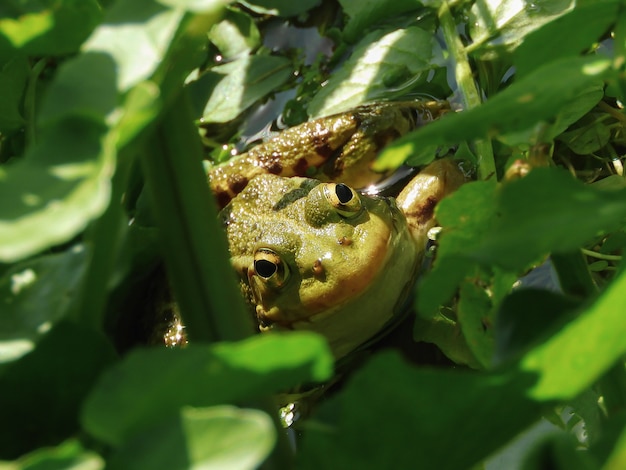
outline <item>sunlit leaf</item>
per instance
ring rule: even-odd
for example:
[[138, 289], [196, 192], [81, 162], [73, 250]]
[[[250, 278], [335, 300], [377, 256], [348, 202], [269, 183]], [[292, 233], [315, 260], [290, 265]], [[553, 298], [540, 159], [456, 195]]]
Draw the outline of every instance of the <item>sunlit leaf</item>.
[[320, 117], [346, 111], [365, 102], [388, 97], [399, 91], [405, 93], [418, 82], [425, 72], [443, 65], [443, 53], [432, 33], [418, 27], [398, 28], [391, 32], [376, 31], [368, 35], [357, 44], [349, 59], [331, 77], [328, 82], [315, 96], [309, 105], [308, 112], [314, 118]]
[[626, 353], [626, 343], [622, 340], [626, 335], [626, 324], [623, 320], [623, 313], [626, 308], [626, 298], [623, 294], [626, 287], [626, 272], [622, 272], [608, 287], [598, 299], [575, 320], [562, 327], [546, 341], [532, 350], [521, 359], [520, 370], [532, 374], [538, 374], [538, 381], [529, 391], [529, 396], [542, 401], [574, 399], [582, 390], [588, 387]]
[[41, 448], [22, 457], [18, 461], [14, 462], [15, 467], [8, 467], [12, 470], [60, 470], [64, 469], [85, 470], [100, 470], [104, 469], [105, 465], [104, 459], [96, 453], [85, 450], [78, 441], [72, 440], [68, 440], [56, 447]]
[[[84, 50], [109, 54], [116, 64], [117, 87], [119, 91], [126, 91], [134, 85], [150, 77], [160, 64], [179, 26], [184, 14], [184, 10], [178, 9], [169, 9], [153, 0], [139, 0], [129, 1], [117, 1], [114, 6], [109, 10], [104, 22], [95, 31], [83, 46]], [[133, 22], [126, 21], [130, 17], [134, 18]], [[133, 47], [129, 48], [130, 43]]]
[[[382, 153], [377, 164], [380, 169], [396, 165], [424, 146], [437, 146], [456, 143], [525, 130], [543, 121], [552, 119], [566, 106], [583, 93], [590, 89], [595, 89], [609, 70], [610, 61], [604, 58], [590, 57], [574, 57], [555, 61], [537, 69], [494, 96], [480, 106], [469, 110], [447, 115], [442, 119], [421, 128], [389, 145]], [[560, 79], [564, 76], [568, 76], [567, 82]]]
[[389, 2], [385, 0], [370, 0], [366, 1], [358, 0], [340, 0], [339, 2], [350, 19], [344, 30], [344, 38], [349, 42], [353, 42], [361, 37], [368, 28], [370, 26], [387, 18], [399, 15], [406, 14], [419, 8], [420, 6], [418, 2], [414, 0], [397, 0], [393, 2]]
[[[567, 56], [575, 56], [586, 49], [605, 33], [615, 18], [619, 4], [618, 0], [597, 0], [584, 4], [579, 4], [565, 14], [543, 25], [525, 36], [523, 41], [514, 53], [514, 61], [516, 69], [516, 76], [520, 78], [536, 68], [549, 62]], [[577, 34], [570, 34], [573, 30]], [[543, 46], [550, 43], [550, 47]]]
[[229, 9], [226, 13], [225, 17], [209, 31], [209, 39], [219, 50], [224, 59], [231, 59], [257, 48], [261, 43], [261, 39], [259, 31], [251, 16], [243, 12], [233, 9]]
[[12, 2], [13, 9], [8, 16], [0, 16], [0, 57], [10, 57], [16, 54], [32, 56], [58, 56], [76, 52], [80, 46], [101, 19], [102, 11], [97, 0], [65, 0], [61, 1], [53, 0], [28, 0], [20, 2]]
[[[233, 344], [224, 343], [212, 347], [191, 343], [187, 348], [179, 350], [154, 350], [134, 351], [120, 364], [104, 374], [85, 404], [82, 420], [85, 427], [94, 435], [109, 443], [118, 444], [135, 432], [158, 422], [164, 414], [176, 412], [181, 406], [208, 406], [254, 399], [268, 393], [281, 391], [305, 381], [321, 381], [330, 378], [333, 361], [325, 341], [316, 335], [303, 333], [295, 333], [287, 335], [263, 335]], [[136, 396], [143, 396], [141, 406], [137, 406]], [[180, 386], [193, 379], [193, 386]]]
[[3, 306], [2, 311], [2, 327], [0, 331], [0, 363], [10, 362], [19, 358], [34, 348], [36, 342], [49, 331], [52, 326], [66, 315], [83, 274], [87, 254], [81, 246], [63, 253], [37, 258], [15, 265], [0, 278], [0, 302]]
[[263, 412], [252, 409], [240, 409], [226, 405], [203, 408], [183, 407], [177, 416], [167, 419], [124, 443], [111, 459], [109, 465], [111, 469], [178, 468], [255, 469], [263, 462], [273, 447], [276, 436], [276, 432], [271, 418]]
[[574, 6], [574, 0], [537, 0], [533, 1], [517, 0], [477, 0], [471, 8], [469, 17], [470, 32], [473, 41], [487, 50], [498, 47], [512, 50], [519, 45], [526, 35], [571, 10]]
[[[204, 109], [203, 118], [204, 122], [227, 122], [232, 120], [266, 94], [282, 85], [292, 74], [291, 62], [281, 57], [267, 56], [247, 56], [235, 61], [213, 68], [211, 72], [225, 76], [213, 88], [213, 82], [209, 80], [210, 97]], [[202, 81], [196, 86], [201, 87]]]
[[246, 1], [239, 2], [257, 13], [286, 17], [293, 16], [303, 13], [312, 8], [320, 4], [321, 0], [304, 0], [296, 2], [288, 0], [248, 0]]
[[115, 156], [111, 143], [104, 140], [104, 128], [76, 118], [64, 120], [42, 132], [38, 144], [31, 148], [24, 159], [0, 170], [0, 239], [4, 240], [0, 248], [0, 260], [14, 261], [64, 241], [85, 228], [87, 222], [102, 212], [109, 202], [110, 192], [110, 182]]

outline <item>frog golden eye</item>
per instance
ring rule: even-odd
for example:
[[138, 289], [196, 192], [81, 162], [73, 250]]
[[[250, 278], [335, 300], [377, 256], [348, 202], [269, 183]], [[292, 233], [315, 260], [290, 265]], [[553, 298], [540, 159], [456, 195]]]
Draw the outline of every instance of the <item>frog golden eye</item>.
[[324, 190], [324, 194], [329, 202], [339, 214], [345, 217], [353, 217], [359, 214], [361, 210], [361, 200], [358, 194], [350, 187], [342, 183], [338, 184], [330, 183], [325, 185]]
[[286, 264], [277, 253], [270, 249], [266, 248], [259, 248], [254, 255], [254, 268], [255, 274], [275, 287], [281, 287], [286, 281], [289, 275], [289, 270]]

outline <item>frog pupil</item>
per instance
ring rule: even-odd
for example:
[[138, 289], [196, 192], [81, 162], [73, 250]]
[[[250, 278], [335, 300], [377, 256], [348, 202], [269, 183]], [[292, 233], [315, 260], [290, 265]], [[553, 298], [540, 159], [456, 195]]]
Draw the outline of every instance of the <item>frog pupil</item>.
[[264, 278], [269, 278], [276, 273], [278, 268], [276, 264], [270, 261], [263, 259], [255, 260], [254, 264], [255, 270], [258, 275]]
[[353, 197], [352, 192], [350, 188], [344, 184], [337, 184], [335, 188], [335, 192], [337, 197], [341, 204], [347, 204], [352, 198]]

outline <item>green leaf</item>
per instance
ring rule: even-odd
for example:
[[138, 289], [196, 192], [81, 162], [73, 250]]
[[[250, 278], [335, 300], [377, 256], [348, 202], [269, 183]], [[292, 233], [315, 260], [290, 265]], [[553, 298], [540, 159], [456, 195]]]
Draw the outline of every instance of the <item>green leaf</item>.
[[622, 226], [626, 213], [626, 190], [600, 190], [575, 180], [565, 171], [553, 168], [539, 168], [533, 170], [528, 176], [504, 186], [497, 196], [495, 217], [491, 228], [474, 249], [470, 248], [468, 256], [483, 263], [497, 265], [510, 270], [522, 269], [529, 263], [551, 252], [564, 253], [579, 248], [599, 233], [612, 231]]
[[[431, 370], [424, 368], [413, 368], [402, 361], [396, 353], [387, 352], [376, 355], [364, 367], [357, 371], [339, 396], [323, 404], [303, 437], [303, 444], [298, 455], [298, 469], [337, 468], [381, 469], [392, 464], [394, 468], [470, 468], [481, 459], [485, 458], [536, 420], [540, 414], [541, 407], [524, 396], [524, 390], [532, 384], [534, 379], [533, 375], [488, 374], [457, 370]], [[479, 426], [486, 421], [489, 426]]]
[[230, 3], [229, 0], [156, 0], [158, 3], [175, 8], [180, 8], [191, 12], [209, 14], [213, 14], [222, 9], [226, 4]]
[[68, 440], [56, 447], [50, 448], [42, 448], [32, 452], [24, 456], [14, 463], [16, 467], [8, 467], [12, 470], [63, 470], [70, 469], [101, 470], [105, 468], [105, 462], [101, 457], [93, 452], [87, 451], [76, 440]]
[[126, 442], [117, 450], [108, 463], [108, 469], [189, 468], [256, 469], [269, 454], [275, 442], [276, 434], [272, 420], [266, 413], [253, 409], [241, 409], [231, 406], [217, 406], [205, 408], [183, 407], [177, 416], [167, 419]]
[[3, 306], [2, 313], [2, 328], [0, 332], [0, 365], [18, 359], [33, 349], [37, 341], [45, 335], [53, 325], [67, 314], [74, 295], [79, 286], [84, 272], [87, 252], [80, 246], [62, 253], [33, 259], [13, 266], [0, 279], [0, 302]]
[[622, 226], [626, 211], [625, 190], [600, 190], [575, 180], [565, 171], [553, 168], [538, 168], [522, 179], [509, 183], [498, 189], [495, 185], [487, 182], [469, 182], [439, 204], [436, 214], [439, 223], [444, 227], [434, 268], [419, 283], [418, 310], [427, 315], [450, 298], [463, 278], [477, 266], [497, 266], [508, 272], [519, 272], [550, 253], [564, 253], [577, 249], [601, 232], [609, 232]]
[[477, 284], [470, 282], [465, 282], [461, 284], [460, 295], [460, 300], [457, 309], [458, 320], [461, 326], [461, 330], [470, 350], [474, 356], [484, 368], [489, 368], [493, 362], [494, 344], [493, 323], [494, 311], [493, 306], [490, 298], [486, 291]]
[[[576, 319], [566, 324], [508, 368], [489, 373], [470, 373], [459, 370], [435, 370], [412, 368], [404, 364], [395, 353], [379, 354], [353, 376], [342, 393], [322, 406], [305, 436], [299, 457], [300, 468], [381, 468], [391, 462], [399, 468], [468, 468], [485, 458], [534, 421], [545, 407], [555, 402], [573, 399], [601, 377], [626, 351], [626, 323], [622, 318], [626, 305], [626, 273], [622, 272], [599, 299]], [[385, 436], [385, 446], [379, 445], [381, 436]], [[361, 432], [375, 427], [376, 432]], [[377, 453], [366, 452], [375, 446]], [[406, 440], [407, 436], [412, 437], [409, 446]], [[488, 426], [476, 425], [488, 421]], [[389, 419], [400, 415], [403, 419]]]
[[[105, 373], [86, 401], [83, 411], [82, 422], [87, 430], [106, 442], [117, 445], [139, 430], [148, 428], [159, 421], [163, 415], [176, 412], [182, 406], [207, 406], [253, 400], [265, 394], [277, 392], [307, 381], [322, 381], [331, 377], [333, 360], [324, 339], [309, 333], [292, 333], [287, 335], [263, 335], [231, 344], [226, 343], [209, 346], [191, 343], [187, 348], [178, 350], [137, 350], [129, 354], [123, 362]], [[139, 406], [137, 400], [138, 396], [143, 396]], [[191, 379], [194, 386], [188, 386]]]
[[[610, 60], [594, 57], [575, 57], [558, 60], [537, 69], [494, 96], [482, 105], [472, 109], [448, 115], [399, 139], [384, 149], [376, 165], [381, 169], [397, 166], [397, 162], [405, 160], [425, 146], [439, 146], [488, 137], [494, 137], [516, 131], [527, 130], [538, 123], [555, 118], [561, 110], [575, 102], [581, 95], [595, 89], [610, 69]], [[567, 82], [560, 79], [564, 76], [568, 76]]]
[[6, 368], [0, 378], [0, 422], [12, 425], [0, 427], [0, 458], [14, 458], [39, 446], [54, 444], [78, 432], [78, 416], [82, 401], [105, 366], [112, 362], [114, 354], [110, 344], [102, 334], [68, 322], [60, 322], [40, 340], [35, 349]]
[[251, 16], [243, 12], [233, 9], [228, 9], [224, 18], [218, 23], [213, 26], [209, 32], [209, 40], [217, 47], [224, 59], [232, 59], [256, 49], [261, 45], [261, 39], [259, 31]]
[[[543, 65], [566, 56], [576, 56], [588, 48], [604, 34], [615, 20], [619, 4], [617, 0], [597, 0], [588, 4], [577, 5], [574, 9], [550, 22], [544, 24], [524, 37], [523, 41], [514, 53], [514, 62], [518, 79]], [[548, 43], [551, 47], [543, 47]]]
[[8, 262], [20, 259], [66, 240], [85, 228], [88, 221], [102, 213], [109, 203], [110, 179], [115, 158], [115, 153], [110, 142], [103, 140], [104, 128], [80, 119], [65, 119], [54, 126], [50, 126], [42, 133], [36, 146], [30, 148], [23, 160], [0, 169], [0, 239], [4, 240], [0, 248], [0, 260]]
[[0, 132], [5, 133], [19, 128], [24, 125], [24, 119], [21, 110], [22, 100], [30, 70], [27, 60], [20, 57], [9, 61], [0, 68]]
[[626, 335], [626, 324], [623, 320], [623, 313], [626, 308], [626, 272], [622, 272], [607, 288], [598, 299], [575, 320], [563, 326], [546, 341], [529, 352], [520, 362], [519, 369], [524, 372], [538, 375], [537, 383], [528, 392], [530, 397], [543, 401], [572, 399], [591, 385], [626, 353], [626, 344], [623, 340]]
[[262, 97], [275, 90], [288, 80], [293, 71], [290, 61], [281, 57], [256, 55], [258, 56], [247, 56], [229, 63], [212, 68], [210, 73], [216, 73], [224, 76], [217, 85], [213, 86], [213, 80], [206, 78], [196, 86], [208, 85], [208, 91], [212, 92], [203, 112], [203, 122], [216, 122], [221, 123], [231, 121]]
[[531, 347], [547, 337], [557, 326], [561, 324], [580, 306], [580, 302], [557, 293], [541, 289], [525, 288], [511, 293], [502, 303], [499, 307], [496, 323], [496, 342], [495, 363], [500, 364], [519, 357]]
[[573, 9], [575, 2], [571, 0], [538, 0], [530, 2], [519, 0], [477, 0], [471, 8], [468, 22], [472, 39], [474, 43], [470, 49], [476, 49], [478, 45], [482, 51], [488, 52], [498, 48], [512, 51], [522, 42], [526, 35]]
[[14, 8], [10, 16], [0, 17], [0, 57], [11, 57], [18, 53], [29, 56], [57, 56], [71, 54], [77, 52], [80, 46], [101, 19], [102, 12], [97, 0], [25, 0], [18, 3], [13, 1]]
[[404, 94], [424, 77], [425, 72], [443, 66], [443, 53], [432, 33], [418, 27], [399, 28], [391, 32], [377, 31], [370, 33], [357, 44], [349, 59], [330, 78], [327, 83], [315, 96], [309, 105], [308, 112], [314, 118], [325, 116], [346, 111], [366, 102], [387, 98], [395, 93]]
[[160, 65], [177, 31], [184, 15], [184, 10], [167, 8], [153, 0], [123, 0], [115, 3], [107, 13], [105, 20], [94, 32], [84, 45], [84, 50], [105, 53], [111, 56], [116, 65], [117, 89], [123, 93], [138, 83], [151, 77]]
[[321, 3], [321, 0], [301, 0], [297, 2], [286, 0], [247, 0], [238, 2], [257, 13], [285, 17], [295, 16], [303, 13], [317, 6]]
[[441, 201], [436, 210], [436, 216], [439, 223], [444, 229], [440, 237], [436, 260], [432, 270], [425, 275], [418, 284], [417, 307], [420, 314], [428, 316], [441, 305], [451, 298], [464, 277], [474, 269], [477, 263], [465, 255], [481, 243], [482, 237], [486, 236], [494, 214], [493, 200], [495, 195], [496, 185], [494, 181], [466, 183], [453, 194]]
[[344, 29], [343, 37], [347, 42], [354, 42], [373, 24], [383, 21], [388, 18], [408, 13], [420, 8], [420, 4], [415, 0], [397, 0], [393, 2], [389, 2], [386, 0], [339, 0], [344, 12], [351, 18]]

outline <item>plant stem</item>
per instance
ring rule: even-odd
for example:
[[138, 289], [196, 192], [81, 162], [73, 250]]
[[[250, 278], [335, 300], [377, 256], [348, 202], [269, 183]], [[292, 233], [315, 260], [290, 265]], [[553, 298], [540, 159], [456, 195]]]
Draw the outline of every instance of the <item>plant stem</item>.
[[147, 140], [147, 148], [140, 156], [162, 241], [162, 252], [168, 273], [190, 340], [208, 342], [243, 339], [253, 334], [253, 327], [235, 282], [235, 276], [229, 263], [227, 241], [217, 219], [217, 208], [213, 197], [210, 192], [202, 166], [202, 151], [198, 134], [194, 126], [191, 108], [185, 94], [174, 100], [173, 105], [163, 111], [161, 121]]
[[122, 230], [125, 223], [121, 201], [126, 185], [132, 161], [131, 159], [121, 159], [117, 166], [112, 182], [112, 193], [108, 208], [89, 228], [87, 232], [86, 243], [89, 254], [89, 262], [79, 295], [72, 311], [71, 315], [79, 321], [97, 330], [101, 330], [103, 326], [103, 317], [106, 305], [108, 292], [108, 281], [116, 263], [122, 235]]
[[622, 260], [622, 256], [616, 255], [610, 255], [597, 252], [585, 249], [581, 250], [584, 255], [592, 257], [598, 259], [610, 261], [620, 261]]
[[[162, 114], [163, 118], [148, 138], [141, 160], [162, 240], [162, 251], [171, 284], [190, 340], [196, 342], [203, 341], [208, 342], [243, 339], [253, 334], [252, 324], [235, 281], [235, 276], [229, 261], [227, 240], [218, 222], [217, 206], [208, 186], [202, 166], [202, 152], [199, 135], [193, 123], [193, 116], [187, 95], [183, 92]], [[263, 410], [274, 419], [278, 441], [273, 452], [262, 468], [275, 470], [292, 468], [293, 454], [278, 418], [278, 409], [270, 398], [260, 398], [251, 405]]]
[[36, 62], [31, 71], [28, 80], [24, 96], [24, 113], [26, 124], [25, 128], [27, 145], [33, 145], [36, 139], [35, 122], [35, 113], [36, 91], [37, 82], [40, 75], [46, 65], [47, 59], [43, 58]]
[[[463, 99], [464, 105], [466, 109], [470, 109], [480, 106], [482, 102], [481, 96], [474, 79], [467, 52], [457, 32], [455, 21], [450, 10], [448, 2], [443, 1], [438, 13], [440, 23], [448, 49], [451, 54], [454, 61], [456, 80]], [[479, 158], [478, 171], [478, 175], [480, 179], [485, 180], [494, 177], [496, 173], [495, 163], [492, 146], [490, 140], [478, 140], [474, 142], [477, 154]]]

